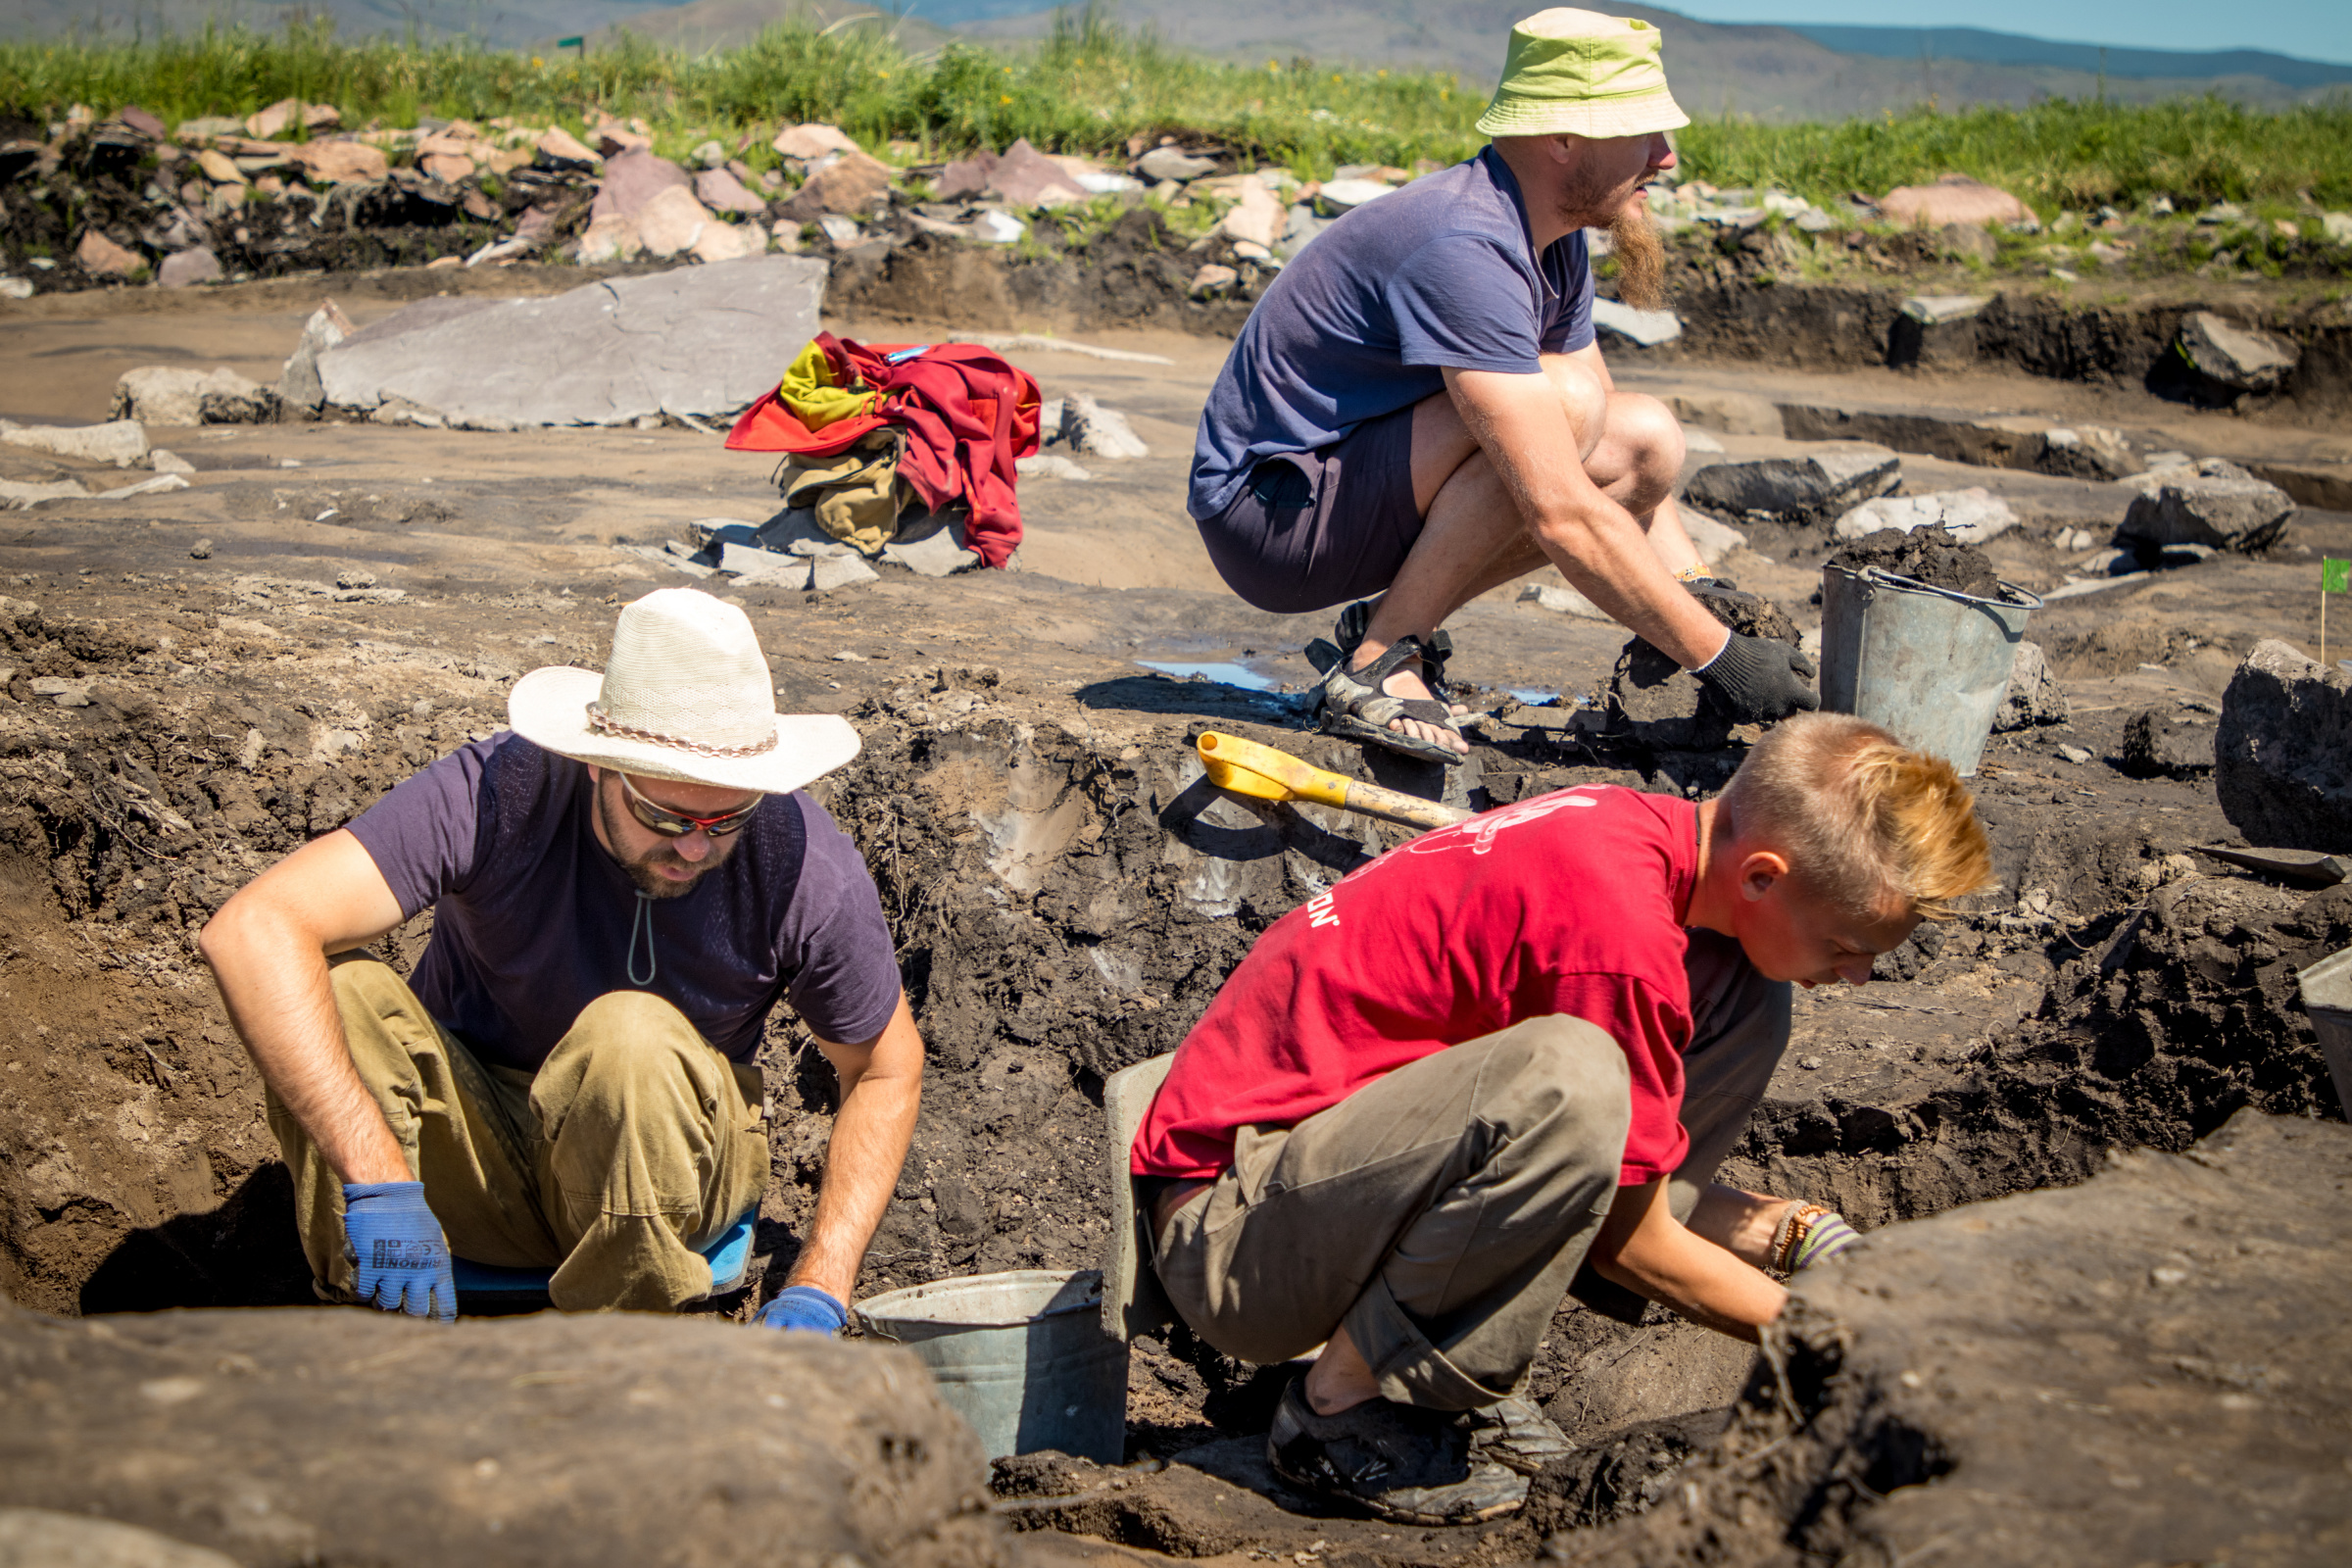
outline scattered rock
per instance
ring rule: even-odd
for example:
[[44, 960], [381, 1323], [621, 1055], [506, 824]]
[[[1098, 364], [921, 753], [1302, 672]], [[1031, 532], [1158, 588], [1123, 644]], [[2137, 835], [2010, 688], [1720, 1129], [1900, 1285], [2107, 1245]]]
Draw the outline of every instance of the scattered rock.
[[1674, 341], [1683, 334], [1680, 317], [1670, 310], [1640, 310], [1616, 300], [1596, 297], [1592, 303], [1592, 321], [1596, 330], [1642, 348], [1655, 347]]
[[2078, 765], [2088, 764], [2092, 760], [2092, 754], [2087, 750], [2074, 745], [2062, 743], [2055, 748], [2056, 755], [2065, 760]]
[[2015, 223], [2033, 217], [2032, 211], [2022, 200], [2005, 191], [1959, 174], [1946, 174], [1932, 185], [1895, 187], [1877, 203], [1885, 220], [1905, 226], [1939, 227], [1948, 224]]
[[22, 300], [31, 298], [35, 289], [29, 280], [10, 275], [0, 275], [0, 298], [15, 300]]
[[235, 1568], [235, 1558], [189, 1544], [156, 1532], [86, 1515], [62, 1513], [40, 1508], [0, 1507], [0, 1568]]
[[993, 244], [1010, 244], [1019, 240], [1027, 231], [1027, 224], [1008, 213], [999, 210], [982, 212], [974, 220], [971, 229], [974, 238]]
[[808, 162], [821, 158], [830, 153], [849, 153], [862, 151], [857, 142], [833, 125], [817, 122], [807, 122], [782, 129], [772, 140], [771, 149], [784, 156]]
[[89, 492], [80, 483], [70, 480], [39, 482], [27, 482], [0, 479], [0, 510], [20, 511], [31, 509], [46, 502], [84, 498]]
[[1939, 528], [1951, 537], [1968, 544], [1981, 544], [2016, 526], [2019, 520], [2009, 505], [1981, 486], [1961, 490], [1903, 496], [1881, 496], [1865, 503], [1838, 519], [1834, 532], [1838, 539], [1858, 539], [1885, 527], [1908, 533], [1922, 527]]
[[780, 553], [758, 546], [726, 541], [718, 544], [718, 571], [734, 575], [746, 585], [765, 585], [807, 589], [810, 574], [810, 563], [807, 557]]
[[589, 211], [591, 220], [615, 215], [636, 216], [644, 212], [657, 198], [673, 189], [687, 189], [690, 200], [692, 180], [683, 168], [649, 151], [633, 151], [612, 157], [605, 165], [604, 177]]
[[268, 140], [281, 136], [298, 124], [310, 131], [331, 129], [340, 125], [340, 113], [333, 105], [308, 104], [296, 98], [285, 98], [256, 112], [244, 121], [243, 127], [248, 135], [261, 140]]
[[602, 162], [601, 156], [563, 128], [554, 126], [536, 138], [534, 148], [538, 161], [551, 168], [584, 170], [593, 169]]
[[714, 212], [753, 215], [765, 214], [766, 201], [749, 190], [735, 175], [723, 167], [705, 169], [694, 176], [692, 186], [695, 196], [706, 207]]
[[190, 559], [201, 561], [211, 558], [214, 548], [214, 541], [208, 537], [197, 539], [188, 552]]
[[1091, 480], [1093, 475], [1090, 470], [1062, 456], [1043, 453], [1016, 460], [1016, 473], [1023, 478], [1048, 478], [1078, 481]]
[[810, 222], [829, 213], [855, 217], [868, 216], [879, 202], [885, 200], [898, 172], [861, 151], [854, 150], [842, 153], [811, 175], [784, 206], [784, 215], [799, 222]]
[[2201, 776], [2215, 767], [2215, 727], [2209, 722], [2180, 718], [2161, 709], [2146, 709], [2131, 714], [2125, 722], [2120, 752], [2120, 770], [2131, 776], [2187, 778]]
[[160, 474], [185, 474], [197, 471], [193, 464], [167, 449], [154, 448], [149, 451], [147, 466], [153, 472]]
[[355, 141], [331, 140], [289, 145], [283, 156], [302, 166], [313, 182], [325, 184], [371, 183], [383, 181], [391, 172], [385, 152], [371, 145]]
[[2180, 354], [2200, 374], [2226, 388], [2238, 393], [2265, 393], [2277, 390], [2298, 366], [2301, 351], [2292, 341], [2276, 334], [2239, 325], [2210, 312], [2192, 312], [2182, 318], [2176, 346]]
[[[655, 192], [634, 213], [639, 240], [646, 254], [664, 259], [694, 250], [706, 228], [719, 220], [696, 199], [690, 187], [682, 181]], [[625, 158], [613, 160], [617, 164], [630, 161]]]
[[284, 365], [276, 389], [281, 407], [306, 413], [316, 413], [324, 404], [324, 392], [318, 372], [318, 356], [340, 343], [356, 329], [333, 300], [325, 301], [309, 317], [294, 352]]
[[1265, 247], [1269, 253], [1282, 233], [1287, 222], [1287, 213], [1281, 202], [1255, 176], [1246, 176], [1237, 188], [1235, 205], [1224, 214], [1218, 224], [1220, 231], [1236, 241]]
[[75, 258], [84, 270], [96, 276], [129, 277], [143, 270], [147, 265], [141, 257], [118, 244], [96, 228], [86, 230], [76, 248]]
[[1993, 732], [2008, 732], [2066, 722], [2070, 716], [2069, 701], [2055, 677], [2039, 645], [2025, 639], [2017, 646], [2006, 692], [1992, 723]]
[[122, 468], [142, 465], [150, 452], [144, 429], [136, 419], [117, 418], [101, 424], [81, 426], [27, 425], [0, 418], [0, 443], [89, 463], [106, 463]]
[[813, 562], [810, 586], [815, 591], [824, 592], [878, 580], [879, 574], [861, 558], [853, 552], [841, 556], [821, 558]]
[[1886, 448], [1858, 444], [1822, 451], [1802, 459], [1768, 459], [1744, 463], [1712, 465], [1698, 471], [1686, 486], [1687, 498], [1700, 506], [1737, 516], [1794, 523], [1826, 521], [1891, 488], [1900, 478], [1900, 458]]
[[1205, 300], [1230, 293], [1239, 281], [1239, 273], [1234, 268], [1216, 264], [1205, 264], [1197, 270], [1188, 287], [1189, 296], [1196, 300]]
[[2176, 545], [2203, 545], [2245, 554], [2276, 544], [2298, 509], [2282, 489], [2240, 471], [2175, 478], [2176, 470], [2164, 471], [2152, 494], [2143, 493], [2132, 501], [2117, 532], [2118, 542], [2153, 551]]
[[1156, 181], [1187, 181], [1213, 173], [1217, 166], [1213, 161], [1190, 156], [1173, 147], [1158, 147], [1145, 154], [1134, 166], [1135, 170], [1147, 178]]
[[757, 220], [747, 220], [739, 223], [712, 221], [705, 224], [691, 251], [696, 259], [706, 264], [739, 260], [762, 254], [766, 247], [766, 231]]
[[1322, 216], [1333, 218], [1391, 194], [1396, 188], [1381, 181], [1366, 179], [1336, 179], [1322, 183], [1314, 198], [1315, 207]]
[[200, 283], [218, 281], [223, 276], [223, 270], [215, 253], [208, 247], [196, 246], [168, 255], [159, 266], [157, 279], [160, 287], [169, 289], [185, 287]]
[[2331, 854], [2352, 851], [2352, 673], [2312, 661], [2281, 641], [2259, 641], [2228, 685], [2215, 742], [2215, 786], [2224, 813], [2249, 843]]
[[1009, 204], [1024, 209], [1060, 206], [1087, 200], [1088, 192], [1057, 164], [1041, 153], [1025, 138], [1020, 138], [996, 159], [987, 187]]
[[1078, 392], [1065, 400], [1060, 438], [1083, 455], [1111, 459], [1143, 458], [1149, 456], [1149, 448], [1135, 433], [1123, 416], [1099, 404], [1092, 396]]
[[632, 260], [642, 253], [643, 247], [634, 215], [610, 214], [600, 218], [592, 219], [575, 243], [574, 251], [579, 264], [591, 266]]
[[983, 558], [965, 546], [962, 523], [934, 517], [922, 523], [903, 524], [901, 534], [881, 551], [882, 559], [928, 577], [942, 578], [981, 566]]

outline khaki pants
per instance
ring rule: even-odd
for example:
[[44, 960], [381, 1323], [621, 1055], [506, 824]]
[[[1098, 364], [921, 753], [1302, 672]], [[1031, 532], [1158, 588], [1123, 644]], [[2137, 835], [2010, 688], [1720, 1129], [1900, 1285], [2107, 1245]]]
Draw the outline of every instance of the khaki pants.
[[[698, 1251], [760, 1200], [769, 1175], [760, 1074], [727, 1060], [669, 1004], [642, 992], [612, 992], [586, 1006], [535, 1074], [484, 1065], [432, 1018], [403, 981], [383, 963], [364, 958], [337, 963], [329, 973], [354, 1065], [381, 1109], [455, 1253], [471, 1261], [508, 1267], [554, 1267], [549, 1298], [560, 1310], [672, 1310], [710, 1293], [710, 1266]], [[344, 1234], [341, 1179], [272, 1094], [268, 1118], [294, 1178], [298, 1221], [313, 1273], [329, 1294], [348, 1299], [353, 1271]]]
[[[1293, 1128], [1242, 1129], [1231, 1167], [1175, 1210], [1158, 1241], [1155, 1269], [1172, 1302], [1200, 1337], [1226, 1353], [1262, 1364], [1298, 1355], [1344, 1325], [1391, 1399], [1438, 1409], [1467, 1409], [1507, 1396], [1521, 1382], [1614, 1197], [1628, 1123], [1628, 1072], [1623, 1052], [1601, 1029], [1575, 1017], [1546, 1017], [1453, 1047], [1394, 1071]], [[1687, 1216], [1760, 1100], [1789, 1036], [1789, 987], [1762, 979], [1729, 939], [1693, 933], [1690, 962], [1694, 1021], [1682, 1116], [1690, 1147], [1669, 1189], [1674, 1211]]]

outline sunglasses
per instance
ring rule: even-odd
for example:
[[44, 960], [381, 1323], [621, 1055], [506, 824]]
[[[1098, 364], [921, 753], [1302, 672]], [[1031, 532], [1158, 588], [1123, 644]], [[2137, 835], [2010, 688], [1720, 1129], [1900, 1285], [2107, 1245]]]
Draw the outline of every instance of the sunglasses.
[[678, 812], [651, 802], [639, 792], [625, 773], [618, 773], [631, 814], [648, 830], [664, 837], [683, 837], [699, 828], [713, 838], [726, 836], [739, 830], [749, 822], [760, 805], [760, 800], [730, 812], [705, 817]]

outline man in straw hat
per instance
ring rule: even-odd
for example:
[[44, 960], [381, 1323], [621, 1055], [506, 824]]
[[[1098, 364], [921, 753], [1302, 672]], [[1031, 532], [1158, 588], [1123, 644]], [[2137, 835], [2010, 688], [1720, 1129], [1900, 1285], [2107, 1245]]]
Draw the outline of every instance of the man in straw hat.
[[1253, 607], [1290, 614], [1347, 603], [1331, 643], [1314, 644], [1326, 730], [1432, 760], [1454, 762], [1468, 750], [1442, 691], [1448, 616], [1478, 594], [1552, 564], [1607, 612], [1701, 678], [1740, 720], [1762, 722], [1818, 706], [1803, 659], [1780, 644], [1728, 632], [1684, 585], [1704, 573], [1671, 495], [1685, 452], [1679, 423], [1657, 399], [1617, 391], [1594, 338], [1588, 227], [1611, 233], [1621, 297], [1639, 307], [1656, 303], [1664, 254], [1643, 203], [1642, 186], [1676, 162], [1665, 132], [1689, 122], [1667, 89], [1657, 29], [1641, 21], [1555, 8], [1514, 27], [1501, 85], [1476, 126], [1494, 140], [1479, 156], [1347, 213], [1285, 267], [1251, 312], [1208, 399], [1198, 437], [1189, 507], [1219, 574]]
[[1499, 808], [1389, 852], [1268, 928], [1177, 1051], [1130, 1150], [1130, 1168], [1153, 1221], [1154, 1270], [1172, 1304], [1200, 1337], [1228, 1355], [1265, 1365], [1322, 1350], [1281, 1397], [1267, 1441], [1270, 1465], [1294, 1487], [1404, 1523], [1464, 1523], [1518, 1507], [1530, 1474], [1567, 1451], [1560, 1433], [1517, 1396], [1565, 1295], [1636, 1319], [1643, 1298], [1748, 1341], [1783, 1308], [1781, 1276], [1827, 1259], [1855, 1240], [1829, 1209], [1715, 1183], [1788, 1043], [1792, 984], [1866, 983], [1875, 959], [1988, 880], [1990, 853], [1969, 794], [1950, 765], [1851, 715], [1805, 714], [1769, 730], [1717, 800], [1700, 804], [1611, 786], [1580, 786]]
[[[268, 1087], [268, 1117], [294, 1177], [299, 1231], [322, 1297], [448, 1320], [456, 1314], [452, 1254], [476, 1264], [553, 1270], [547, 1291], [557, 1308], [672, 1310], [712, 1291], [712, 1268], [701, 1251], [758, 1205], [770, 1171], [758, 1052], [768, 1012], [788, 999], [838, 1075], [842, 1093], [814, 1216], [789, 1280], [759, 1319], [776, 1328], [838, 1331], [869, 1239], [893, 1192], [917, 1111], [923, 1048], [906, 1003], [878, 896], [854, 845], [800, 787], [853, 759], [859, 740], [839, 716], [776, 714], [767, 662], [742, 610], [691, 589], [654, 592], [621, 611], [607, 671], [542, 667], [513, 687], [509, 729], [469, 744], [403, 782], [347, 827], [312, 842], [239, 891], [203, 930], [200, 947]], [[357, 950], [430, 906], [432, 940], [408, 979]]]

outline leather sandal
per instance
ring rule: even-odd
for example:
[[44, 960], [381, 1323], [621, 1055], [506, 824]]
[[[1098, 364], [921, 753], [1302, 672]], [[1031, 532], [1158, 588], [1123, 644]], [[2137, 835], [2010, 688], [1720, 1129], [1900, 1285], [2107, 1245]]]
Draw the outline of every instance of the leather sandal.
[[[1466, 754], [1388, 728], [1390, 722], [1400, 717], [1459, 732], [1459, 721], [1446, 699], [1443, 670], [1451, 651], [1450, 638], [1442, 630], [1426, 642], [1416, 636], [1401, 637], [1362, 670], [1349, 670], [1350, 658], [1368, 630], [1372, 603], [1358, 601], [1342, 613], [1333, 640], [1315, 639], [1304, 654], [1324, 678], [1319, 698], [1322, 731], [1342, 738], [1377, 746], [1415, 759], [1459, 766]], [[1391, 696], [1381, 689], [1386, 679], [1407, 662], [1418, 662], [1435, 699], [1407, 699]]]

